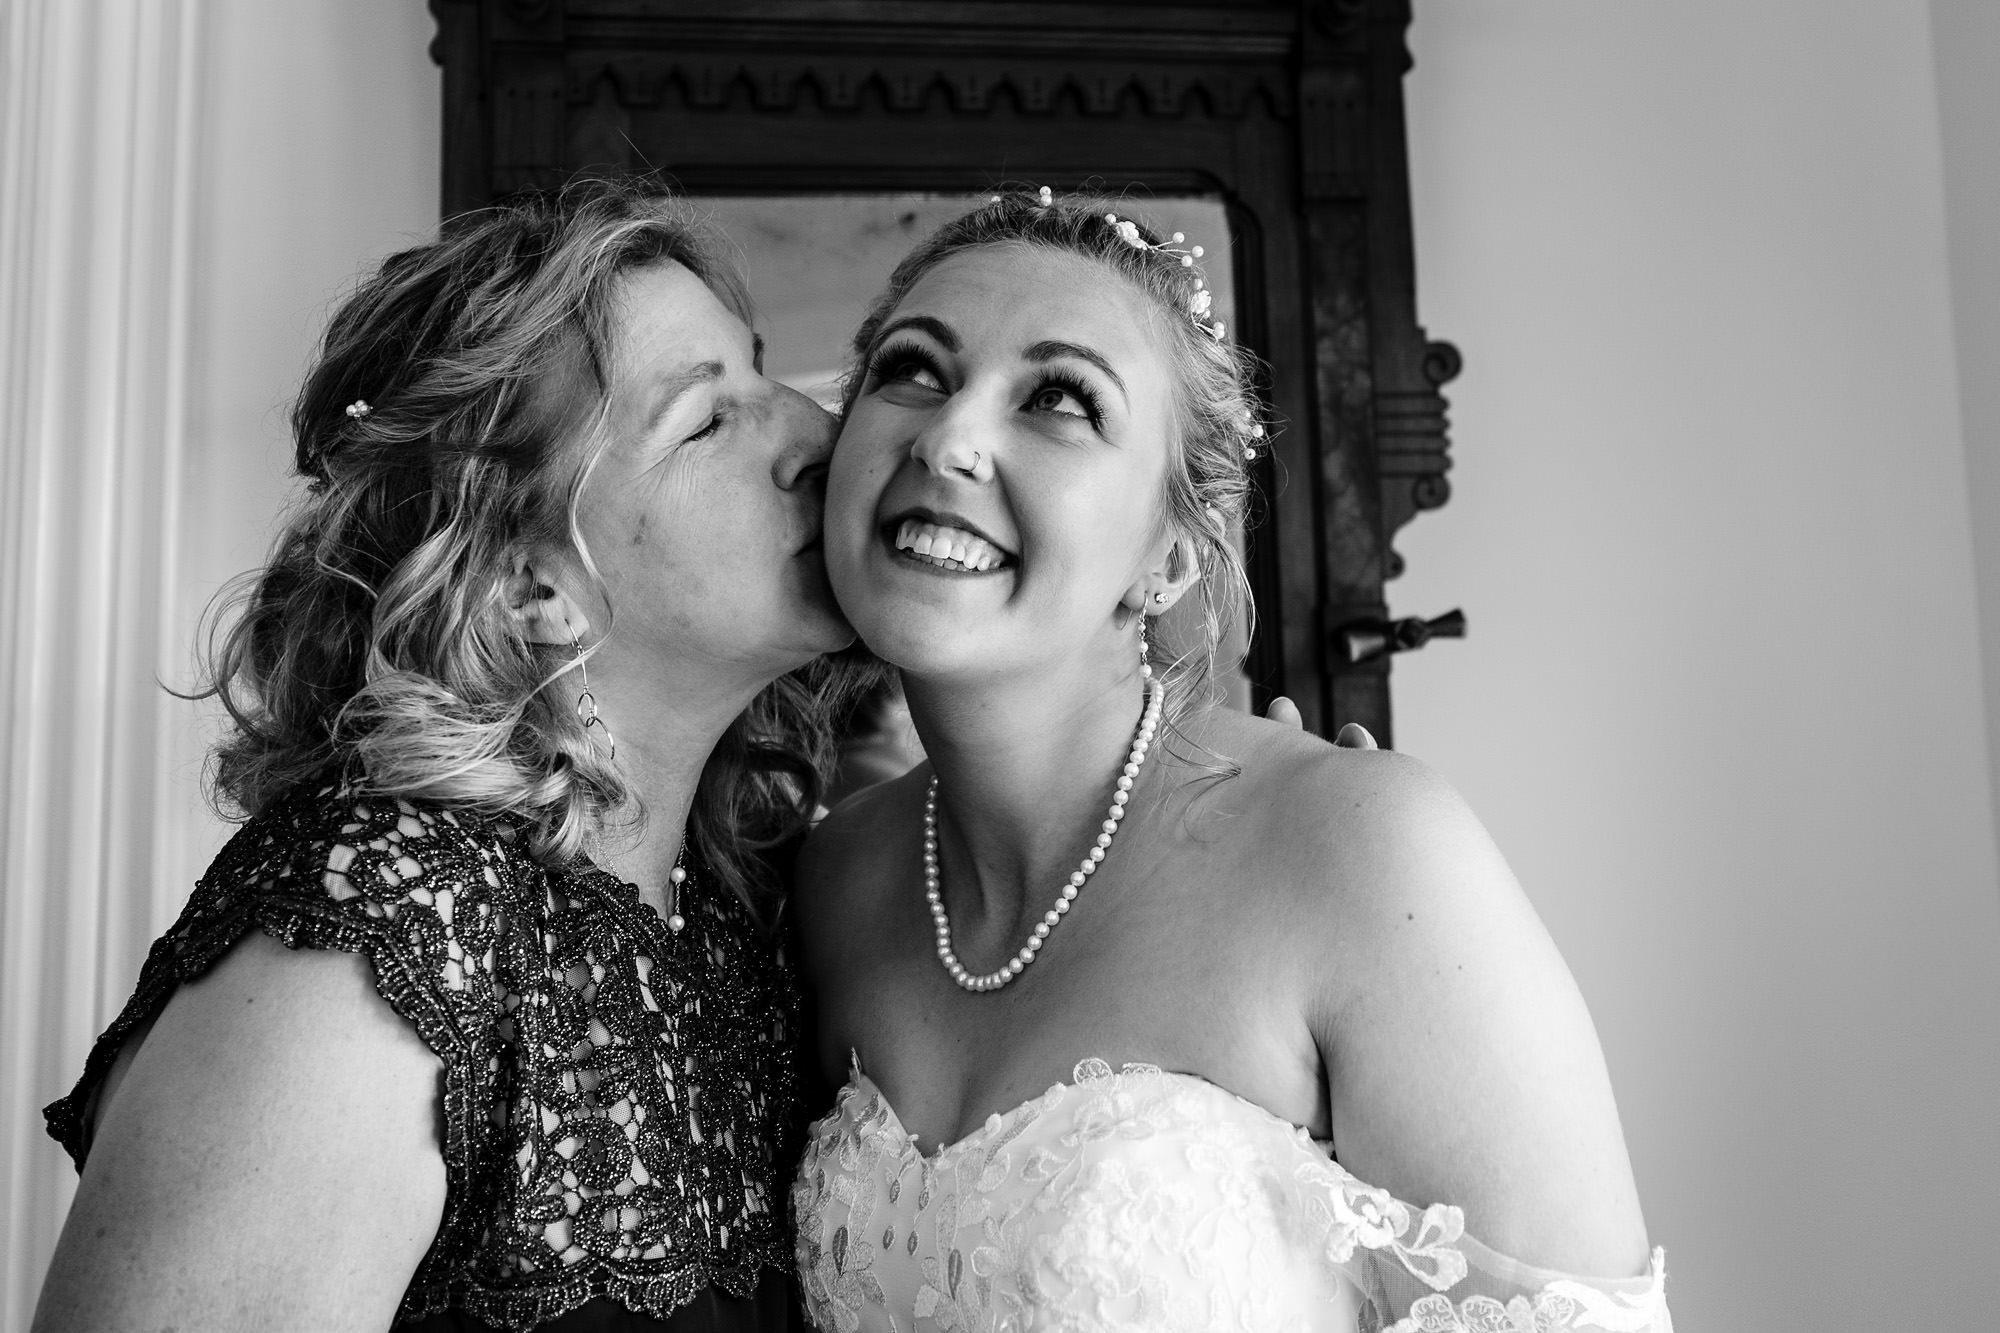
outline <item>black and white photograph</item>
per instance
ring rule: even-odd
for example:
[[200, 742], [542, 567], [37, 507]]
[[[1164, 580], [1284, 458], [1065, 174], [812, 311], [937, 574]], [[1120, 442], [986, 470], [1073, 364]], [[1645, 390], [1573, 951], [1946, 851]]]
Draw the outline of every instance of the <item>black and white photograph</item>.
[[1992, 1328], [2000, 1238], [2000, 2], [1977, 0], [0, 0], [0, 1329], [37, 1333], [1823, 1333]]

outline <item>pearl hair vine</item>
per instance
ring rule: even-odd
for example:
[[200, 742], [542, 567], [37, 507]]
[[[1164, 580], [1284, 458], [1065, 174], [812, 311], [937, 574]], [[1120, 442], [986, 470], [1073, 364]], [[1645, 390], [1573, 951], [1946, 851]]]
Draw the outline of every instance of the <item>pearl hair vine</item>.
[[[1212, 318], [1213, 296], [1196, 264], [1206, 253], [1201, 245], [1186, 246], [1186, 235], [1176, 230], [1166, 242], [1156, 244], [1148, 241], [1136, 221], [1107, 211], [1102, 219], [1118, 238], [1136, 250], [1147, 251], [1173, 260], [1190, 272], [1195, 287], [1184, 312], [1193, 324], [1219, 343], [1225, 338], [1226, 326], [1220, 318]], [[1250, 438], [1242, 450], [1245, 463], [1254, 462], [1263, 449], [1267, 431], [1251, 414], [1245, 413], [1238, 426]], [[1035, 206], [1044, 209], [1053, 208], [1056, 202], [1052, 188], [1043, 184], [1035, 192]], [[991, 196], [991, 203], [1002, 203], [1003, 195]]]
[[[1118, 237], [1134, 249], [1150, 252], [1174, 259], [1183, 267], [1193, 270], [1197, 261], [1206, 253], [1199, 244], [1183, 249], [1185, 234], [1177, 231], [1164, 243], [1154, 244], [1146, 240], [1135, 221], [1107, 212], [1103, 218]], [[1225, 335], [1225, 323], [1219, 319], [1210, 319], [1213, 293], [1206, 287], [1205, 278], [1198, 270], [1192, 274], [1195, 290], [1187, 305], [1186, 314], [1197, 326], [1219, 342]]]

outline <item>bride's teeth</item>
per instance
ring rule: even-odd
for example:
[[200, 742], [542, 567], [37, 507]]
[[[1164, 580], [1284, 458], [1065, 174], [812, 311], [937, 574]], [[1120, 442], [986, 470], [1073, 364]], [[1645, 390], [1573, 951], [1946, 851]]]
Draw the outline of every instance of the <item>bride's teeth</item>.
[[1000, 567], [1005, 561], [999, 550], [983, 539], [955, 528], [909, 519], [899, 525], [894, 542], [896, 549], [918, 555], [950, 569], [982, 572]]

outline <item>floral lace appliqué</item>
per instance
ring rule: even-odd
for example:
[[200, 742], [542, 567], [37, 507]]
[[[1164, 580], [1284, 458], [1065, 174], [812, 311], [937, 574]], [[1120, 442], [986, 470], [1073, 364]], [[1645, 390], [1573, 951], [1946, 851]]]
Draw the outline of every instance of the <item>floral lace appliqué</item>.
[[1298, 1128], [1196, 1076], [1087, 1059], [1062, 1083], [931, 1155], [919, 1151], [879, 1089], [856, 1068], [833, 1112], [813, 1126], [792, 1194], [798, 1268], [807, 1312], [822, 1330], [1099, 1333], [1224, 1329], [1313, 1333], [1478, 1333], [1670, 1333], [1657, 1253], [1650, 1277], [1598, 1285], [1523, 1269], [1465, 1237], [1462, 1211], [1442, 1204], [1419, 1211], [1351, 1176]]

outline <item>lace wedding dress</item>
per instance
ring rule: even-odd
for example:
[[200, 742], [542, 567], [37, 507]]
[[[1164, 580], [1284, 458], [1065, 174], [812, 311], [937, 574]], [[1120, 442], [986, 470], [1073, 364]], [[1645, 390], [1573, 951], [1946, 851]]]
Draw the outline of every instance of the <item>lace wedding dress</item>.
[[881, 1092], [857, 1067], [830, 1114], [814, 1125], [792, 1193], [798, 1265], [807, 1312], [821, 1329], [922, 1331], [1305, 1330], [1320, 1333], [1558, 1333], [1564, 1330], [1671, 1333], [1659, 1250], [1645, 1276], [1619, 1280], [1578, 1278], [1513, 1262], [1465, 1235], [1461, 1210], [1440, 1204], [1417, 1210], [1354, 1178], [1299, 1128], [1197, 1076], [1087, 1059], [1062, 1083], [931, 1155], [920, 1151]]

